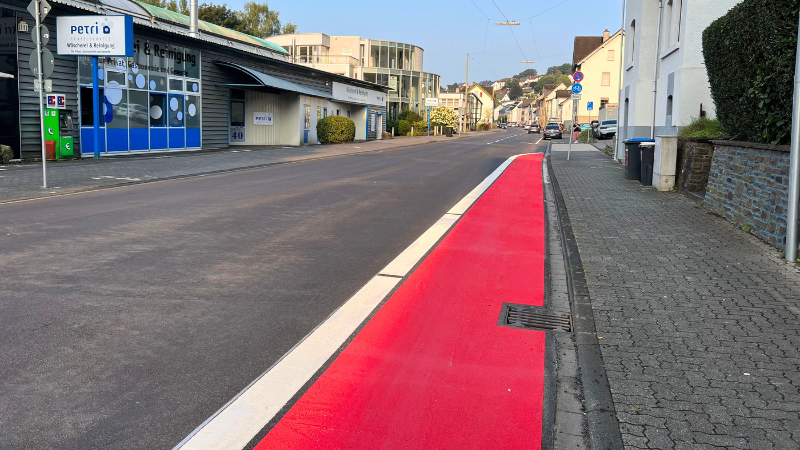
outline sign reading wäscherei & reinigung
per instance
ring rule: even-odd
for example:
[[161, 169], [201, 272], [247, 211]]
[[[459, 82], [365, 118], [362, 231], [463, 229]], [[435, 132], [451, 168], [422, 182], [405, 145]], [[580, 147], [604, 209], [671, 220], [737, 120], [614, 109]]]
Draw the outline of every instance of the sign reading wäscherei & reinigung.
[[97, 56], [133, 56], [134, 52], [133, 45], [133, 24], [131, 16], [109, 16], [86, 15], [82, 16], [57, 16], [57, 52], [61, 55]]

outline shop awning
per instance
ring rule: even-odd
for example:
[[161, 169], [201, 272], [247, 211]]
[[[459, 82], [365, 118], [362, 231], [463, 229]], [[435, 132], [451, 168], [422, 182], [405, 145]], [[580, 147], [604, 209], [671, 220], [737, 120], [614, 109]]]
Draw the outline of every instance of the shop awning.
[[238, 64], [222, 61], [214, 61], [216, 65], [237, 70], [250, 76], [256, 82], [252, 85], [246, 85], [230, 83], [215, 83], [219, 86], [242, 87], [250, 86], [257, 87], [269, 87], [281, 90], [299, 93], [311, 96], [329, 99], [332, 98], [331, 94], [303, 86], [276, 76], [266, 74]]

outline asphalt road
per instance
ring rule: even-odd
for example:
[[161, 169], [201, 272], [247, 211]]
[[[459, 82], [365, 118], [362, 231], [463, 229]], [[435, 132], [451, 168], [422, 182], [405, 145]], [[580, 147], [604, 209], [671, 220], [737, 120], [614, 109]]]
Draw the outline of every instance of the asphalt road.
[[12, 449], [170, 449], [306, 335], [510, 155], [536, 151], [541, 135], [528, 135], [514, 129], [451, 142], [127, 187], [0, 205], [0, 446]]

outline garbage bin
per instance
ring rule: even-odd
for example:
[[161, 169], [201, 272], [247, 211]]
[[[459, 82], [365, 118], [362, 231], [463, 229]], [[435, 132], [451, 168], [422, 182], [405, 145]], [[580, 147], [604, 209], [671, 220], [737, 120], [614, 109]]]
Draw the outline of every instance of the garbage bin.
[[640, 142], [639, 146], [640, 158], [640, 179], [643, 185], [648, 186], [652, 186], [653, 170], [654, 163], [655, 141], [651, 142]]
[[638, 146], [643, 142], [655, 142], [653, 139], [645, 138], [632, 138], [624, 141], [625, 149], [625, 179], [630, 180], [641, 180], [641, 154]]
[[447, 127], [446, 130], [446, 137], [452, 137], [453, 133], [453, 127]]

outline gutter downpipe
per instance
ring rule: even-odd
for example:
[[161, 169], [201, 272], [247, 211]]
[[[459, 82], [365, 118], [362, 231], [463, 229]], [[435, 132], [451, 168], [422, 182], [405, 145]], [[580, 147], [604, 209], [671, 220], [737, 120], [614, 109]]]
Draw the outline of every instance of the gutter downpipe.
[[[622, 127], [620, 127], [621, 106], [623, 105], [623, 76], [625, 55], [624, 54], [625, 28], [625, 21], [627, 0], [623, 0], [622, 17], [622, 22], [620, 31], [621, 39], [619, 56], [620, 60], [620, 64], [618, 102], [617, 132], [615, 136], [615, 144], [616, 160], [624, 160], [624, 151], [621, 151], [620, 140], [620, 131]], [[627, 127], [627, 123], [623, 125]]]
[[663, 0], [659, 0], [658, 28], [655, 49], [654, 79], [653, 84], [653, 100], [652, 119], [650, 133], [650, 138], [655, 139], [656, 104], [657, 96], [658, 73], [660, 60], [660, 44], [662, 29]]
[[190, 0], [190, 14], [189, 35], [194, 38], [199, 38], [198, 27], [198, 17], [199, 13], [198, 8], [198, 0]]
[[786, 262], [795, 263], [797, 260], [798, 234], [798, 209], [800, 201], [800, 193], [798, 190], [800, 183], [800, 25], [798, 31], [797, 53], [796, 58], [794, 83], [792, 123], [790, 154], [787, 223], [785, 257]]

